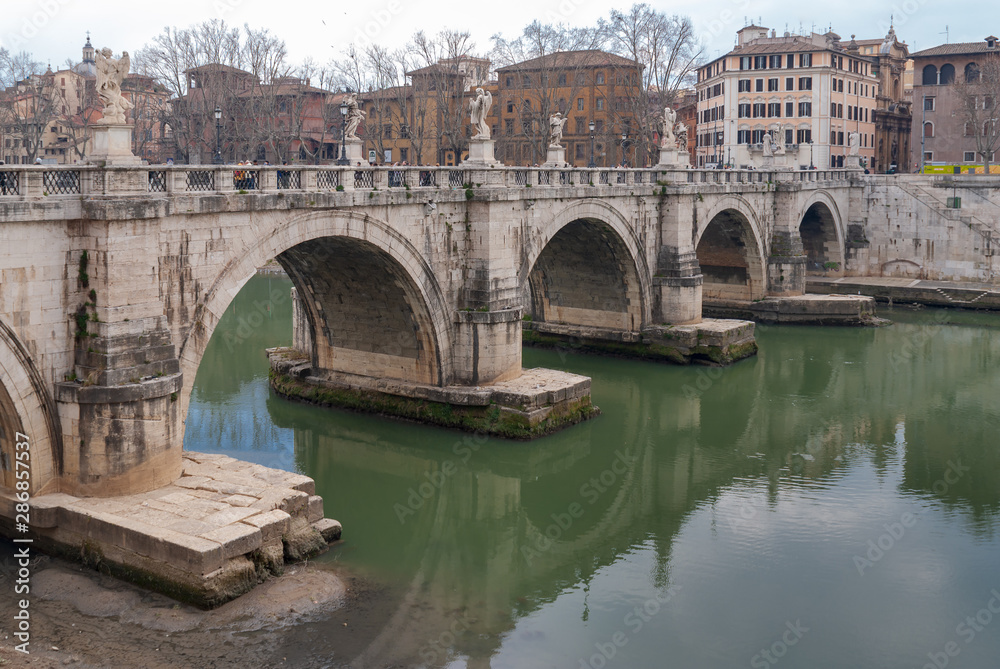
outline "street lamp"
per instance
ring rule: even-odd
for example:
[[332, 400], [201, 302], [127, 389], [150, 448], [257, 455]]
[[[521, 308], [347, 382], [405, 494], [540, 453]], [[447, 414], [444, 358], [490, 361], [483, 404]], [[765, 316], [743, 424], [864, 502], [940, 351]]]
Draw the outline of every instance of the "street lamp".
[[627, 164], [627, 149], [629, 141], [627, 132], [623, 131], [621, 136], [622, 158], [622, 165], [624, 168]]
[[341, 131], [341, 156], [337, 163], [339, 165], [348, 165], [349, 162], [346, 156], [346, 118], [348, 110], [347, 102], [342, 100], [339, 107], [342, 118]]
[[595, 123], [592, 119], [589, 123], [590, 138], [591, 146], [590, 158], [588, 166], [590, 168], [596, 167], [594, 151], [595, 129]]
[[735, 121], [731, 119], [729, 123], [730, 131], [728, 140], [726, 144], [727, 146], [727, 156], [726, 167], [731, 169], [732, 165], [731, 157], [732, 143], [736, 140], [733, 134]]
[[815, 167], [813, 161], [813, 141], [810, 137], [809, 146], [810, 144], [810, 162], [809, 169], [814, 171]]
[[216, 122], [216, 151], [213, 160], [213, 164], [222, 164], [223, 160], [221, 152], [221, 124], [222, 110], [218, 105], [214, 111], [214, 115]]

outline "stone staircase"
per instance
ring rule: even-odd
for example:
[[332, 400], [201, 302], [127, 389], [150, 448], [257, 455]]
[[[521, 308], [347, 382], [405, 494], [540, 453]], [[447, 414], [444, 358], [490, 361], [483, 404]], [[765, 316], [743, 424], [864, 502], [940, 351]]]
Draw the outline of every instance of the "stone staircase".
[[991, 293], [991, 291], [985, 291], [973, 298], [968, 300], [956, 299], [940, 288], [934, 288], [933, 291], [939, 294], [949, 302], [958, 305], [970, 305], [974, 304]]
[[987, 221], [973, 215], [963, 215], [961, 210], [947, 207], [946, 202], [942, 202], [936, 193], [916, 183], [901, 178], [896, 181], [897, 187], [918, 202], [929, 208], [942, 218], [959, 222], [968, 226], [982, 238], [983, 242], [982, 250], [984, 255], [988, 257], [995, 255], [994, 240], [1000, 239], [1000, 231]]

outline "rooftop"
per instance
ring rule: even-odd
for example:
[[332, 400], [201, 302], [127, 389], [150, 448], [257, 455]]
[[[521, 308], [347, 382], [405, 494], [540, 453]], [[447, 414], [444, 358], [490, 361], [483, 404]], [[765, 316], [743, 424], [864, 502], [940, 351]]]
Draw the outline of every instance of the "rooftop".
[[571, 67], [595, 67], [602, 66], [635, 67], [637, 62], [602, 50], [577, 50], [556, 52], [497, 69], [497, 73], [505, 73], [528, 70], [535, 70]]
[[[955, 43], [944, 44], [910, 54], [912, 58], [956, 55], [970, 55], [988, 53], [1000, 53], [1000, 43], [996, 37], [990, 36], [984, 40], [977, 42]], [[990, 43], [991, 39], [994, 46], [991, 48]]]

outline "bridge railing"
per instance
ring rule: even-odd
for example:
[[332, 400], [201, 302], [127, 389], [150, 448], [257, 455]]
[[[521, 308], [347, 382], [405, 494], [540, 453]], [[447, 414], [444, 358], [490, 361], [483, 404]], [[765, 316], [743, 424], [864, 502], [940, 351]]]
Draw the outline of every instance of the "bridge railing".
[[630, 187], [638, 185], [695, 184], [716, 184], [725, 185], [791, 182], [805, 183], [847, 181], [852, 177], [848, 170], [836, 169], [772, 171], [698, 169], [688, 168], [554, 167], [498, 166], [491, 168], [408, 166], [376, 167], [326, 165], [322, 166], [251, 166], [231, 165], [102, 167], [82, 165], [78, 166], [0, 166], [0, 199], [12, 196], [28, 197], [70, 195], [74, 196], [155, 193], [249, 193], [258, 192], [420, 189], [463, 189], [474, 180], [484, 179], [487, 187], [538, 188], [591, 186], [601, 188]]

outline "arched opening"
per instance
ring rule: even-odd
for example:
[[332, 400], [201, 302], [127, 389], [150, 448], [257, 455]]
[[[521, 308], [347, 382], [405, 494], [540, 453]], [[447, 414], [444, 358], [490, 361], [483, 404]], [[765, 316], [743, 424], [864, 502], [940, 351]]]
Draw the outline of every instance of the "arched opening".
[[533, 321], [630, 331], [639, 331], [643, 324], [643, 310], [641, 288], [635, 263], [624, 243], [615, 231], [605, 223], [590, 219], [578, 219], [561, 228], [546, 245], [532, 267], [528, 279], [530, 314]]
[[806, 210], [799, 227], [804, 252], [807, 257], [806, 275], [825, 275], [839, 272], [843, 267], [843, 255], [837, 233], [836, 222], [830, 208], [822, 202], [816, 202]]
[[923, 130], [923, 136], [926, 138], [934, 138], [934, 130], [933, 123], [928, 121], [924, 123]]
[[0, 490], [6, 489], [10, 491], [15, 489], [16, 479], [16, 451], [17, 433], [23, 431], [20, 417], [17, 412], [12, 399], [5, 385], [0, 381]]
[[761, 252], [752, 231], [751, 224], [744, 215], [733, 209], [727, 209], [715, 215], [704, 230], [698, 243], [696, 251], [703, 278], [703, 300], [739, 300], [748, 301], [761, 298], [764, 294], [764, 279]]
[[390, 378], [435, 385], [442, 385], [442, 374], [435, 334], [430, 312], [416, 284], [401, 264], [373, 243], [345, 237], [324, 237], [303, 242], [279, 254], [277, 258], [295, 284], [311, 332], [310, 353], [314, 367], [320, 370], [381, 378]]
[[971, 83], [979, 80], [980, 73], [977, 63], [971, 62], [964, 67], [964, 74], [966, 83]]
[[940, 71], [939, 80], [941, 85], [949, 85], [954, 83], [955, 77], [955, 67], [951, 64], [946, 64], [941, 67]]
[[937, 75], [938, 77], [937, 66], [929, 64], [924, 67], [922, 73], [922, 85], [928, 86], [937, 85], [938, 82]]

